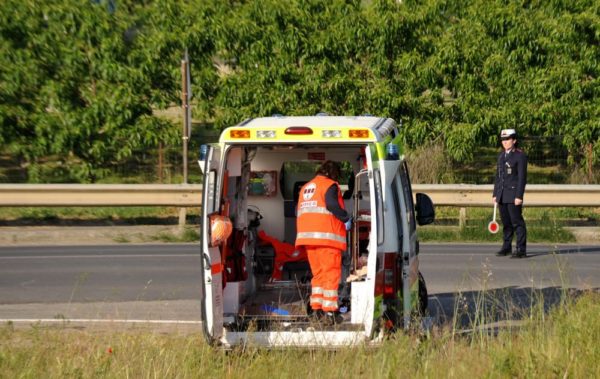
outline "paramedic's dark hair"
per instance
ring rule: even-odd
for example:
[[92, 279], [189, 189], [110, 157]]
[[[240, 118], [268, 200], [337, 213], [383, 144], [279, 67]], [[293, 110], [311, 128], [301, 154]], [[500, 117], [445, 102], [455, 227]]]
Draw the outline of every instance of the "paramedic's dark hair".
[[340, 174], [341, 170], [340, 165], [338, 162], [327, 160], [318, 168], [317, 173], [319, 175], [323, 175], [333, 180], [338, 181]]

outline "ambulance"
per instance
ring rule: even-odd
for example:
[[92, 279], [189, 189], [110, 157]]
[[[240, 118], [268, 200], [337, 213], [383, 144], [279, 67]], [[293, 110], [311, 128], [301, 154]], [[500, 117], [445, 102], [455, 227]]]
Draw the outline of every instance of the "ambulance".
[[[203, 174], [201, 240], [202, 292], [201, 311], [203, 332], [209, 342], [227, 348], [242, 344], [252, 344], [260, 346], [335, 347], [380, 343], [386, 334], [398, 329], [408, 329], [427, 309], [427, 292], [425, 282], [419, 271], [419, 246], [417, 227], [434, 221], [434, 207], [428, 195], [418, 193], [413, 197], [408, 169], [404, 156], [398, 124], [393, 119], [368, 116], [332, 116], [320, 114], [315, 116], [295, 117], [278, 116], [250, 119], [222, 131], [218, 143], [201, 145], [199, 163]], [[309, 305], [311, 272], [306, 257], [294, 248], [296, 233], [296, 210], [300, 188], [314, 177], [317, 167], [326, 160], [338, 161], [342, 168], [340, 183], [346, 210], [352, 215], [354, 222], [347, 234], [348, 249], [343, 253], [339, 308], [343, 321], [332, 324], [322, 323], [311, 314]]]

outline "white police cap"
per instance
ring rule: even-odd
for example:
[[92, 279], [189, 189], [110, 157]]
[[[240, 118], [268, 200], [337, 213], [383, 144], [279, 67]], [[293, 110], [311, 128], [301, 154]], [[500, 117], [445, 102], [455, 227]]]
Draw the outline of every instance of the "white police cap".
[[500, 136], [501, 138], [512, 137], [516, 137], [516, 133], [515, 129], [503, 129], [501, 132]]

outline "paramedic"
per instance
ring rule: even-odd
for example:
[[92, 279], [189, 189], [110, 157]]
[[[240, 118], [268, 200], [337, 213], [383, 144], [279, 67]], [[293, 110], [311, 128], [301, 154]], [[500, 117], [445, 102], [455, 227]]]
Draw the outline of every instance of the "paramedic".
[[526, 257], [526, 226], [522, 214], [523, 200], [527, 178], [527, 155], [521, 150], [516, 148], [517, 140], [516, 130], [512, 129], [505, 129], [501, 131], [502, 150], [498, 157], [493, 194], [493, 202], [498, 203], [503, 227], [503, 244], [501, 250], [496, 255], [501, 256], [505, 256], [512, 253], [512, 242], [513, 236], [516, 232], [516, 251], [512, 255], [513, 258], [521, 258]]
[[297, 211], [297, 233], [295, 246], [306, 250], [313, 277], [311, 283], [312, 288], [310, 300], [310, 306], [318, 318], [325, 316], [325, 321], [329, 323], [338, 323], [344, 320], [338, 312], [338, 288], [341, 277], [341, 269], [342, 252], [346, 250], [346, 231], [350, 229], [352, 219], [345, 209], [338, 181], [340, 174], [340, 166], [338, 162], [327, 160], [318, 169], [315, 177], [300, 189]]

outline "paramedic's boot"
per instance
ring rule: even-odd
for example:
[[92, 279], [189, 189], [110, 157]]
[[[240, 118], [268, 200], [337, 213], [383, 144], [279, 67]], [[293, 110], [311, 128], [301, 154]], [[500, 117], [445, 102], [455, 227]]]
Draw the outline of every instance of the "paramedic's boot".
[[307, 316], [311, 319], [320, 320], [324, 315], [324, 311], [321, 309], [314, 310], [311, 305], [309, 299], [307, 299], [306, 306], [306, 312]]
[[315, 326], [321, 323], [321, 319], [322, 321], [325, 316], [325, 312], [323, 310], [319, 309], [318, 310], [314, 310], [310, 313], [308, 317], [309, 323], [313, 324]]
[[334, 325], [341, 324], [344, 320], [343, 316], [337, 311], [333, 311], [335, 312], [325, 312], [324, 319], [325, 324], [330, 325]]

